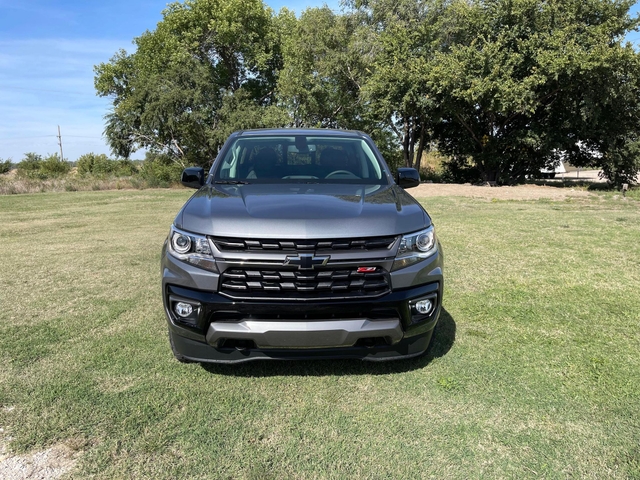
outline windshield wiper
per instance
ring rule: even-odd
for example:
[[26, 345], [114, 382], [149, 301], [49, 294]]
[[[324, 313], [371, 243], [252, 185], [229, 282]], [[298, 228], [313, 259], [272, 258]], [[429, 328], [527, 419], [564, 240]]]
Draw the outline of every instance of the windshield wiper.
[[213, 183], [217, 184], [221, 184], [238, 185], [244, 185], [249, 184], [251, 183], [247, 181], [237, 180], [218, 180]]

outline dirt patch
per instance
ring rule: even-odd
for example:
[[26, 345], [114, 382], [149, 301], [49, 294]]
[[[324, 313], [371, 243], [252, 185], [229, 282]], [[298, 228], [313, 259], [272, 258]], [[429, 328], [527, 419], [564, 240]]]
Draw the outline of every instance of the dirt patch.
[[586, 197], [592, 194], [584, 190], [575, 189], [568, 187], [563, 188], [550, 186], [527, 185], [494, 187], [482, 186], [450, 184], [422, 184], [408, 191], [411, 195], [417, 198], [444, 196], [458, 196], [487, 199], [510, 200], [535, 200], [543, 198], [549, 199], [560, 200], [570, 197]]
[[75, 465], [78, 456], [78, 452], [73, 450], [68, 446], [64, 444], [56, 445], [43, 451], [23, 455], [9, 456], [8, 457], [6, 447], [0, 440], [0, 478], [6, 480], [53, 480], [59, 478], [71, 470]]

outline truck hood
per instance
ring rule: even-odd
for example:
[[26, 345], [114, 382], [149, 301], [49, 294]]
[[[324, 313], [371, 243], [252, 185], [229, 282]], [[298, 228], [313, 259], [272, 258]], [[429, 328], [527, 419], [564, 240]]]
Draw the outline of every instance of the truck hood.
[[252, 238], [264, 238], [295, 239], [385, 236], [412, 232], [430, 225], [431, 221], [423, 208], [401, 188], [395, 185], [293, 184], [249, 184], [245, 185], [205, 185], [190, 198], [176, 218], [175, 226], [184, 230], [207, 235]]

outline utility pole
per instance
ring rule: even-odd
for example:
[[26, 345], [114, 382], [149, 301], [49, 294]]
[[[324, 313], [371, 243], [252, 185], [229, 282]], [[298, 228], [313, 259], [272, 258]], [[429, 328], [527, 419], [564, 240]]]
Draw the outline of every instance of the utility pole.
[[58, 135], [57, 135], [60, 151], [60, 160], [63, 161], [64, 161], [63, 153], [62, 140], [60, 128], [59, 124], [58, 127]]

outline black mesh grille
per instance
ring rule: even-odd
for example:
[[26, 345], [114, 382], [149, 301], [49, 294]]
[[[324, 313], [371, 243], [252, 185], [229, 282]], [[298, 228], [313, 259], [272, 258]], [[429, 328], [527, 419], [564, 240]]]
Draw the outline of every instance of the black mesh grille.
[[302, 271], [298, 270], [265, 270], [234, 268], [227, 270], [221, 275], [220, 284], [220, 291], [232, 297], [299, 298], [321, 298], [377, 296], [388, 291], [389, 287], [386, 271], [378, 267], [372, 272], [358, 272], [357, 268], [349, 269], [331, 269]]
[[300, 251], [333, 250], [374, 250], [390, 248], [397, 237], [378, 237], [358, 239], [297, 240], [237, 239], [239, 238], [213, 237], [212, 239], [218, 249], [222, 251]]

